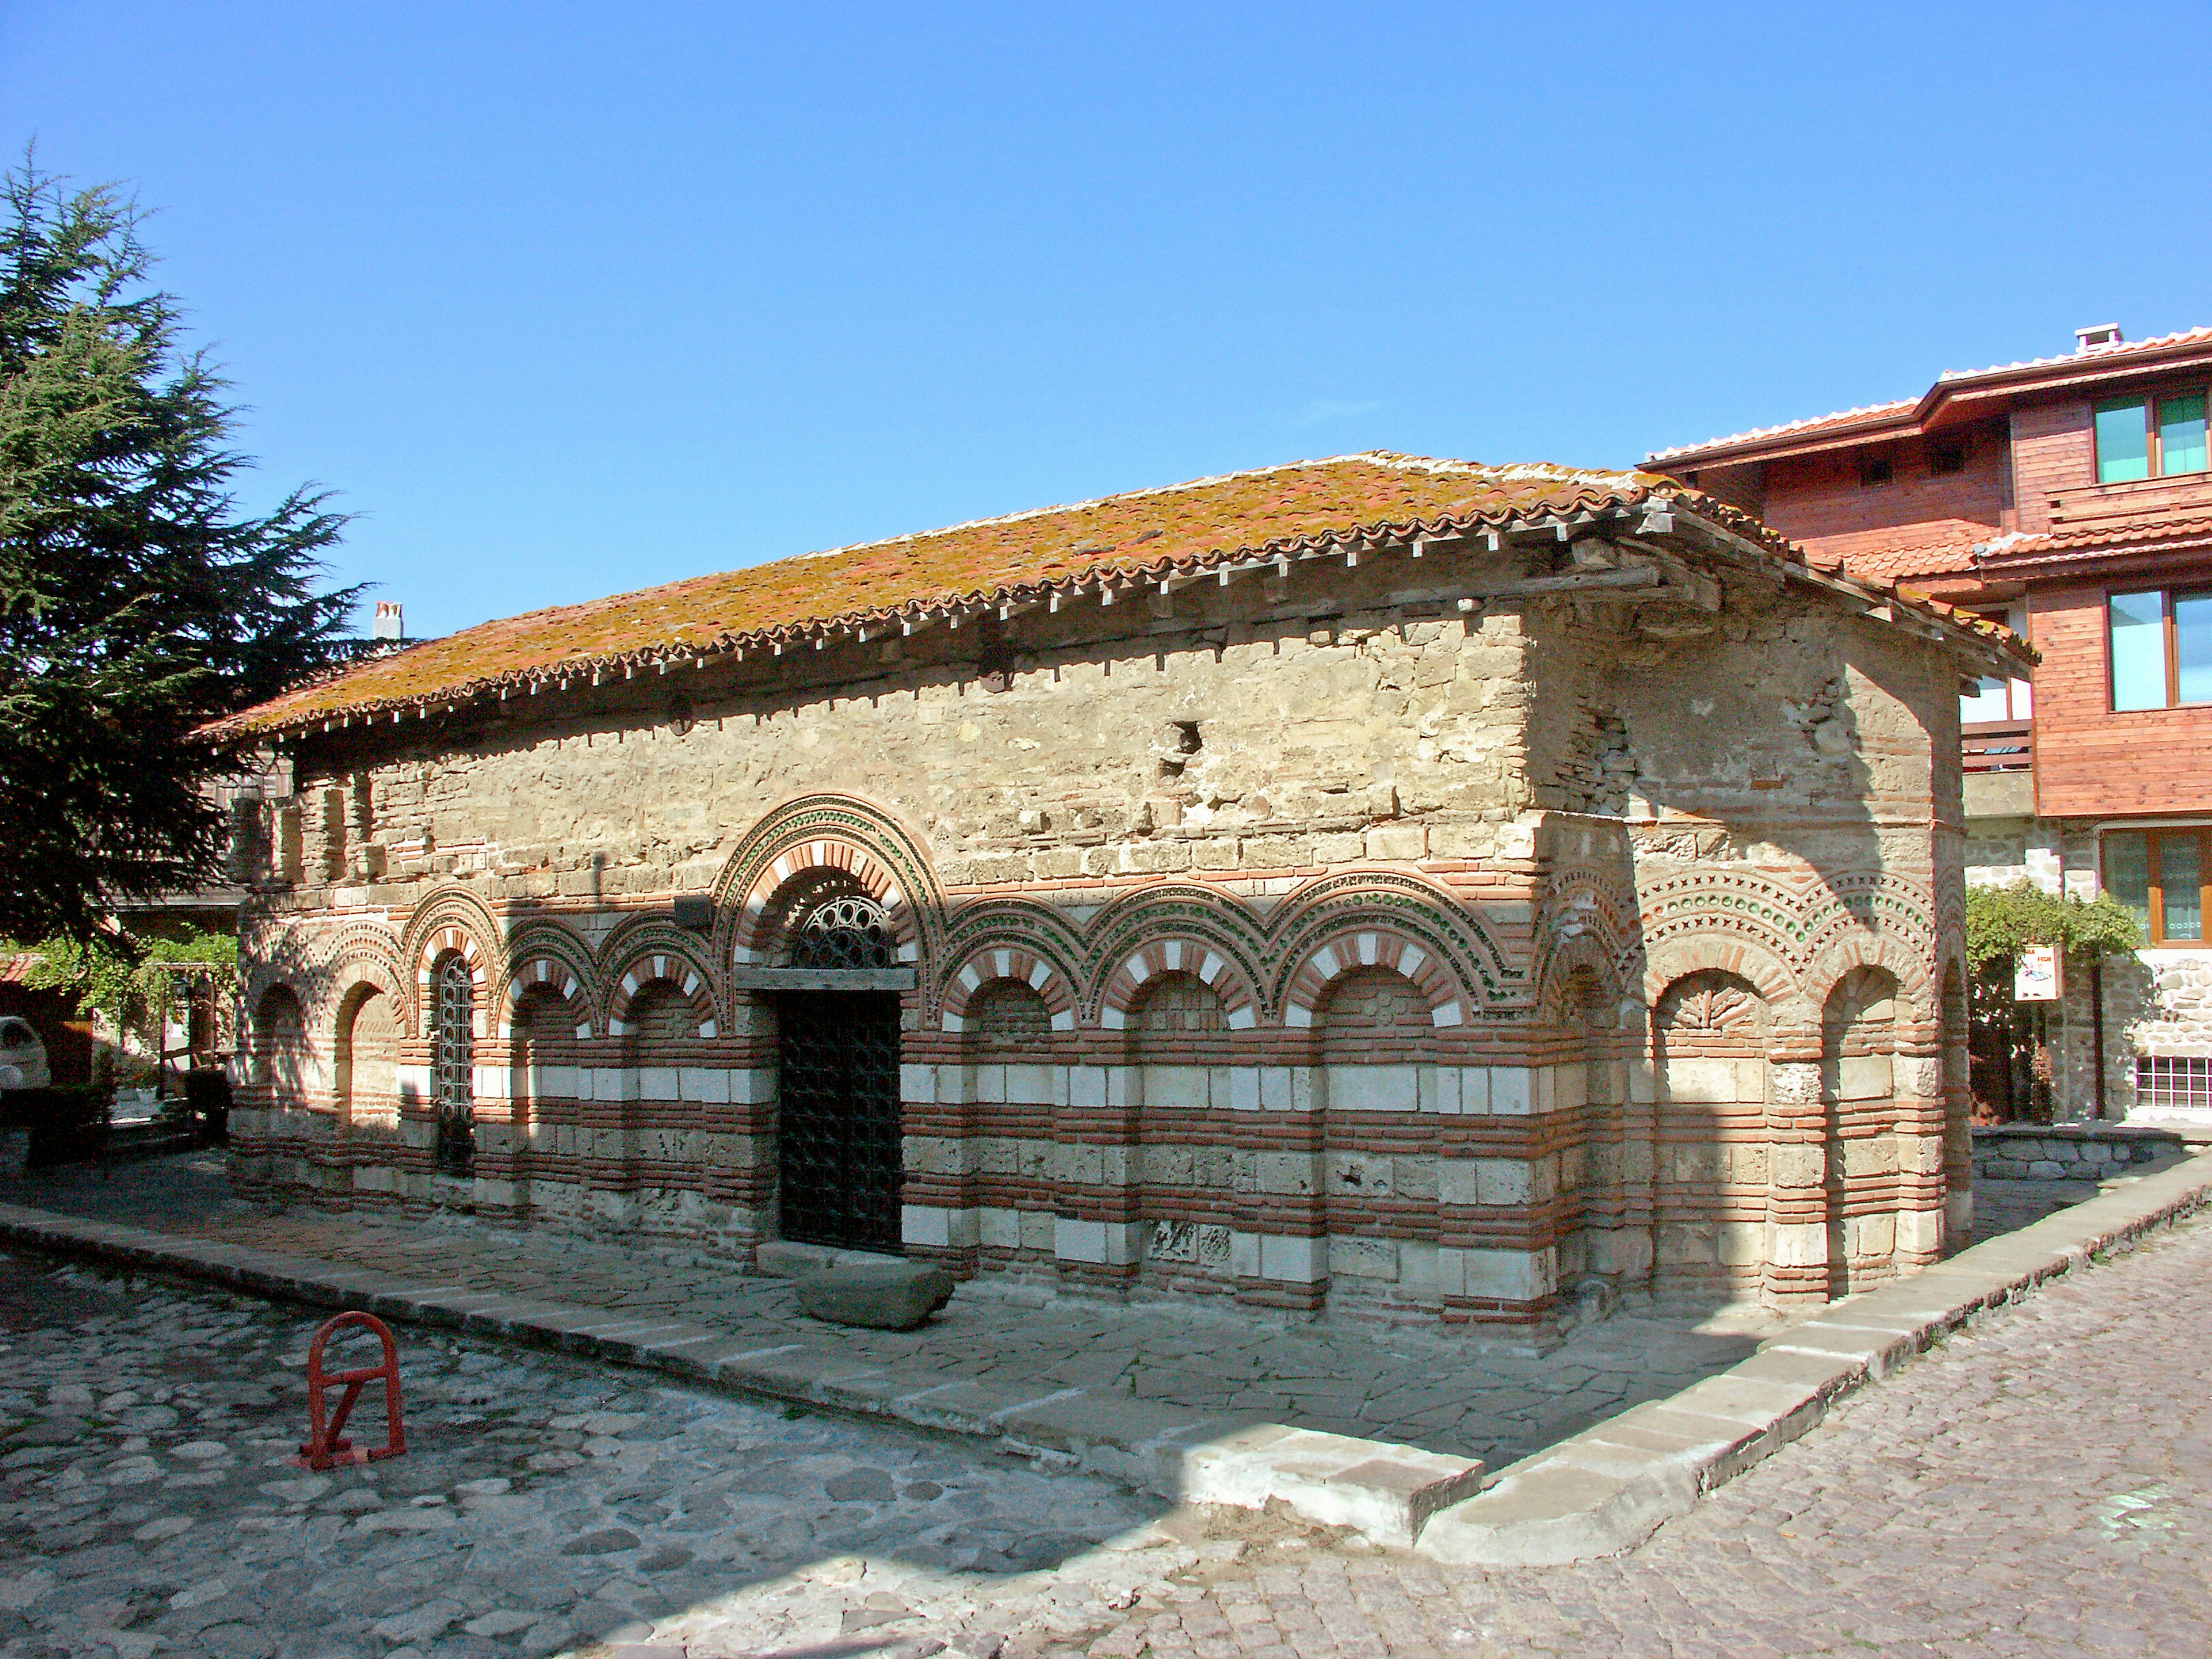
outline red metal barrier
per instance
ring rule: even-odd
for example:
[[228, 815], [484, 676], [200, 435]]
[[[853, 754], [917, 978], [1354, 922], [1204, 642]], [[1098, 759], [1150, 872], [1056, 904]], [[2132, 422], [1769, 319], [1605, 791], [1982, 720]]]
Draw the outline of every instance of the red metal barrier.
[[[335, 1316], [319, 1328], [311, 1342], [307, 1368], [311, 1435], [296, 1456], [288, 1461], [299, 1467], [319, 1470], [362, 1464], [402, 1455], [406, 1449], [403, 1421], [396, 1341], [389, 1328], [375, 1316], [355, 1310]], [[322, 1370], [323, 1350], [331, 1335], [350, 1325], [372, 1330], [382, 1344], [383, 1363], [380, 1365], [326, 1375]], [[365, 1383], [380, 1379], [384, 1382], [387, 1425], [386, 1444], [374, 1449], [356, 1449], [342, 1431]], [[325, 1416], [325, 1389], [341, 1383], [345, 1389], [335, 1413]]]

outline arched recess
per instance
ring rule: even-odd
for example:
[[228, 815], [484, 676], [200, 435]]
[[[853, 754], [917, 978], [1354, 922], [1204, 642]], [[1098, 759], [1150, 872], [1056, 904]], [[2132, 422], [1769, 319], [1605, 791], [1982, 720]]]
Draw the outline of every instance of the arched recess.
[[1170, 976], [1192, 981], [1205, 988], [1218, 1013], [1221, 1032], [1249, 1030], [1257, 1024], [1258, 1001], [1250, 981], [1228, 957], [1203, 941], [1185, 937], [1156, 938], [1123, 957], [1107, 975], [1100, 994], [1098, 1024], [1107, 1030], [1133, 1029], [1132, 1013], [1139, 1004], [1149, 1000], [1156, 981]]
[[[579, 1044], [590, 1040], [592, 1026], [577, 980], [541, 958], [512, 979], [502, 1026], [508, 1061], [508, 1148], [517, 1182], [515, 1208], [544, 1207], [548, 1191], [574, 1198], [580, 1188]], [[544, 1191], [537, 1184], [542, 1178], [562, 1183]], [[574, 1202], [551, 1206], [564, 1212], [574, 1210]]]
[[368, 1152], [370, 1142], [397, 1143], [399, 1117], [398, 1070], [403, 1031], [399, 1005], [387, 988], [364, 976], [342, 993], [336, 1022], [334, 1044], [335, 1091], [339, 1121], [358, 1153]]
[[[1233, 1013], [1218, 986], [1202, 976], [1203, 962], [1146, 975], [1126, 1010], [1127, 1075], [1134, 1133], [1131, 1158], [1141, 1276], [1157, 1287], [1231, 1292], [1237, 1288], [1232, 1243], [1238, 1220], [1237, 1151], [1232, 1127]], [[1264, 1228], [1265, 1210], [1245, 1218]]]
[[1559, 1143], [1547, 1170], [1553, 1192], [1554, 1234], [1559, 1243], [1559, 1284], [1571, 1287], [1589, 1273], [1616, 1285], [1647, 1278], [1650, 1264], [1651, 1172], [1655, 1124], [1651, 1101], [1632, 1099], [1630, 1057], [1646, 1036], [1640, 1008], [1621, 998], [1606, 951], [1577, 940], [1552, 959], [1540, 996], [1541, 1023], [1564, 1048], [1553, 1068], [1555, 1106], [1578, 1110], [1579, 1122]]
[[1827, 1294], [1839, 1297], [1895, 1275], [1901, 1190], [1899, 1123], [1897, 1036], [1899, 988], [1895, 976], [1884, 968], [1862, 966], [1843, 975], [1825, 1000], [1821, 1028], [1821, 1170]]
[[1972, 1236], [1971, 1031], [1966, 978], [1961, 963], [1954, 957], [1945, 964], [1939, 1000], [1943, 1101], [1944, 1227], [1939, 1250], [1948, 1253], [1966, 1247]]
[[[1695, 970], [1661, 988], [1651, 1020], [1652, 1112], [1648, 1207], [1650, 1282], [1656, 1294], [1670, 1302], [1711, 1306], [1759, 1291], [1762, 1268], [1771, 1260], [1773, 1226], [1771, 1160], [1786, 1154], [1773, 1144], [1770, 1120], [1772, 1012], [1754, 983], [1740, 974], [1710, 967]], [[1644, 1161], [1633, 1146], [1622, 1159], [1628, 1213], [1635, 1215]], [[1625, 1279], [1633, 1280], [1638, 1241], [1625, 1228], [1616, 1235], [1615, 1258]], [[1802, 1225], [1794, 1210], [1783, 1219]]]
[[1054, 1054], [1055, 1012], [1027, 977], [1011, 974], [986, 979], [962, 994], [959, 1031], [965, 1081], [960, 1121], [955, 1127], [967, 1143], [957, 1172], [919, 1174], [906, 1192], [906, 1201], [976, 1211], [981, 1257], [995, 1266], [1046, 1266], [1054, 1259], [1056, 1189], [1055, 1123], [1059, 1103], [1066, 1097], [1065, 1070]]
[[1381, 969], [1416, 987], [1431, 1033], [1466, 1024], [1472, 999], [1443, 963], [1428, 950], [1390, 930], [1375, 927], [1346, 933], [1311, 949], [1288, 979], [1282, 1010], [1284, 1025], [1294, 1030], [1311, 1027], [1316, 1008], [1338, 979], [1365, 970]]
[[[257, 1003], [252, 1024], [252, 1082], [264, 1109], [280, 1117], [307, 1109], [312, 1094], [313, 1054], [302, 1000], [289, 985], [277, 984], [266, 988]], [[285, 1126], [281, 1121], [270, 1124], [271, 1132], [283, 1133]]]
[[[1351, 965], [1328, 980], [1312, 1013], [1317, 1073], [1319, 1158], [1311, 1188], [1319, 1199], [1313, 1229], [1329, 1239], [1329, 1292], [1334, 1297], [1431, 1304], [1437, 1299], [1436, 1250], [1438, 1237], [1437, 1072], [1434, 1061], [1436, 991], [1389, 965]], [[1291, 1147], [1285, 1154], [1297, 1158], [1304, 1148]]]

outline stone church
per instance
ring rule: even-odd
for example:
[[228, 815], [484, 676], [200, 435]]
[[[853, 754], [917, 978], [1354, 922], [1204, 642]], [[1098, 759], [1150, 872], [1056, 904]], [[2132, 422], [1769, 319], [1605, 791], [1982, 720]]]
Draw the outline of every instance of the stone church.
[[1207, 1296], [1273, 1310], [1539, 1326], [1595, 1287], [1667, 1306], [1817, 1301], [1937, 1261], [1968, 1223], [1958, 684], [2025, 672], [2022, 647], [1992, 623], [1818, 566], [1751, 518], [1661, 476], [1368, 454], [1216, 477], [777, 562], [487, 624], [368, 662], [210, 728], [220, 741], [274, 757], [270, 798], [240, 811], [247, 1018], [232, 1145], [238, 1182], [329, 1206], [445, 1206], [500, 1222], [676, 1240], [750, 1264], [773, 1242], [913, 1255], [1092, 1294]]

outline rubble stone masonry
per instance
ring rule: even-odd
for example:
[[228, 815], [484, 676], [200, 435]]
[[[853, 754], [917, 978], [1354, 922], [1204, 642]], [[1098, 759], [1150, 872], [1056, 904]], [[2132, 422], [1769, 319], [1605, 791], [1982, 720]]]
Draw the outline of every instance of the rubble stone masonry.
[[[779, 967], [812, 907], [841, 895], [878, 906], [891, 931], [903, 1172], [898, 1215], [908, 1254], [1092, 1293], [1212, 1295], [1265, 1308], [1540, 1324], [1590, 1283], [1670, 1304], [1816, 1301], [1933, 1261], [1968, 1224], [1956, 654], [1827, 595], [1742, 574], [1468, 605], [1405, 599], [1407, 582], [1496, 587], [1529, 568], [1512, 548], [1310, 564], [1000, 622], [629, 678], [302, 739], [259, 835], [241, 837], [258, 884], [244, 931], [252, 1031], [232, 1127], [239, 1179], [331, 1206], [446, 1206], [506, 1221], [666, 1237], [745, 1261], [779, 1232]], [[441, 1175], [435, 1155], [441, 1065], [474, 1100], [473, 1171]], [[434, 1042], [439, 996], [467, 1011], [466, 1041]]]

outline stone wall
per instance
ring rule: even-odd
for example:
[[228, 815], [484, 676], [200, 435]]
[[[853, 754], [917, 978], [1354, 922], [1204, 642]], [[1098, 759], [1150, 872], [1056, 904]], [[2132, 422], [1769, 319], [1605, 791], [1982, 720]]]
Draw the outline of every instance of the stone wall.
[[[233, 1126], [240, 1179], [334, 1202], [456, 1206], [507, 1218], [679, 1236], [744, 1258], [778, 1229], [779, 1001], [757, 978], [786, 959], [804, 904], [845, 892], [881, 905], [902, 969], [898, 1053], [908, 1251], [1097, 1293], [1214, 1295], [1260, 1307], [1540, 1322], [1585, 1279], [1672, 1303], [1817, 1300], [1934, 1260], [1967, 1216], [1963, 1094], [1946, 1074], [1937, 987], [1960, 944], [1955, 663], [1944, 648], [1796, 591], [1699, 578], [1650, 595], [1467, 605], [1405, 599], [1406, 571], [1295, 568], [1285, 577], [1200, 585], [1089, 613], [606, 684], [397, 728], [336, 732], [300, 745], [245, 937], [256, 1032]], [[434, 1097], [459, 1076], [475, 1101], [475, 1168], [465, 1180], [438, 1173]], [[466, 1010], [465, 1036], [433, 1030], [439, 995]]]

